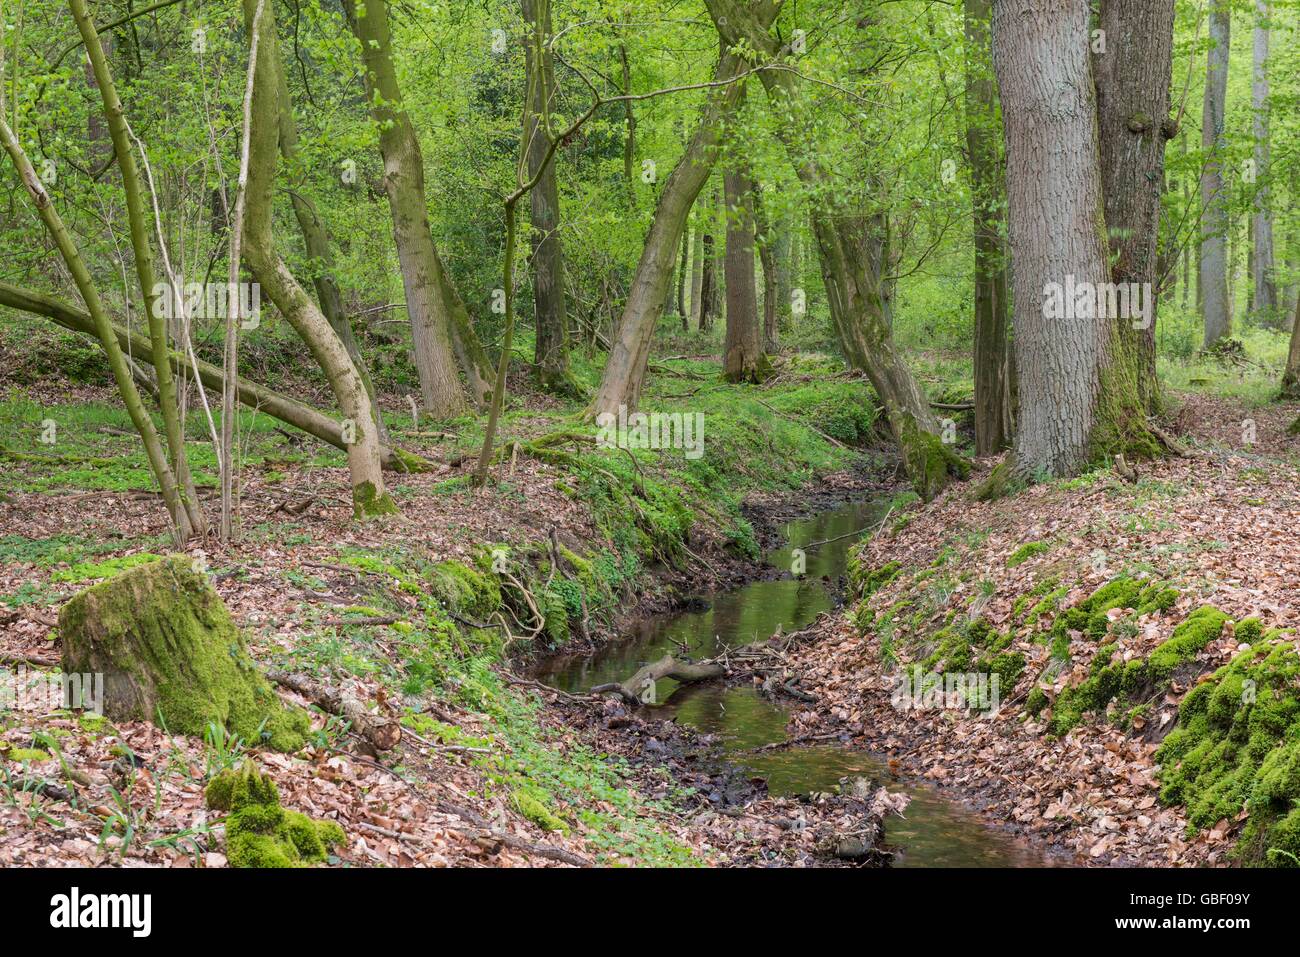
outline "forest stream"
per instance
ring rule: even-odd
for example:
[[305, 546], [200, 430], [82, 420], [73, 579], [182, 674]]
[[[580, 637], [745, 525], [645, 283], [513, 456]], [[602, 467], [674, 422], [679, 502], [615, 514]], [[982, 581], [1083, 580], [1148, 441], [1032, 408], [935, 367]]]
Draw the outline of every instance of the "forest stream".
[[[904, 817], [887, 820], [886, 842], [895, 853], [894, 867], [1013, 867], [1050, 865], [1053, 861], [1008, 833], [989, 826], [972, 810], [927, 784], [912, 780], [889, 780], [885, 762], [877, 756], [838, 745], [802, 745], [761, 752], [755, 750], [787, 739], [788, 709], [751, 687], [709, 682], [684, 687], [662, 678], [656, 689], [658, 715], [719, 738], [730, 760], [765, 780], [771, 794], [787, 795], [830, 790], [845, 776], [865, 776], [911, 798]], [[795, 547], [806, 549], [806, 575], [754, 581], [730, 591], [701, 597], [700, 609], [643, 620], [624, 636], [590, 655], [559, 657], [547, 662], [538, 673], [539, 679], [566, 692], [579, 693], [603, 683], [624, 680], [641, 666], [664, 655], [683, 652], [697, 660], [783, 632], [798, 631], [834, 605], [850, 546], [860, 539], [859, 530], [872, 530], [884, 519], [889, 500], [880, 498], [846, 505], [784, 526], [785, 547], [766, 553], [764, 561], [775, 569], [790, 570]]]

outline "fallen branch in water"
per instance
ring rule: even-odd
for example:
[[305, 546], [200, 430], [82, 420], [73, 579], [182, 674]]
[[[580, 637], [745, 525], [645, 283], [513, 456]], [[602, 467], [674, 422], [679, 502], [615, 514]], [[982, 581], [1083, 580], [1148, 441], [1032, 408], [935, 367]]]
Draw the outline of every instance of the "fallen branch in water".
[[632, 705], [640, 704], [645, 690], [661, 678], [670, 678], [684, 684], [721, 677], [727, 675], [727, 670], [723, 665], [715, 663], [693, 663], [680, 661], [669, 654], [658, 661], [644, 666], [624, 682], [609, 683], [596, 686], [591, 689], [591, 694], [616, 693]]

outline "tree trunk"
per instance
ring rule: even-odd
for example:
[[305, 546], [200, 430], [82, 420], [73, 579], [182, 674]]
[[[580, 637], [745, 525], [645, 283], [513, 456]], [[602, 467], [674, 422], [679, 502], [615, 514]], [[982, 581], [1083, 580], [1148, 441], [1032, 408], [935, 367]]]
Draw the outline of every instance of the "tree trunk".
[[1100, 127], [1100, 161], [1110, 253], [1111, 278], [1116, 284], [1135, 283], [1148, 290], [1149, 314], [1138, 321], [1118, 319], [1115, 335], [1129, 365], [1136, 369], [1136, 381], [1144, 412], [1155, 412], [1161, 404], [1155, 360], [1155, 328], [1160, 276], [1158, 251], [1166, 142], [1175, 132], [1169, 113], [1175, 0], [1104, 0], [1100, 22], [1108, 41], [1107, 50], [1094, 58]]
[[169, 346], [165, 320], [158, 312], [149, 220], [146, 215], [142, 187], [122, 105], [94, 24], [85, 0], [71, 0], [71, 8], [96, 80], [123, 184], [137, 278], [141, 291], [155, 364], [160, 403], [171, 466], [166, 479], [178, 483], [176, 488], [163, 487], [162, 492], [181, 541], [204, 532], [206, 524], [190, 475], [184, 447], [184, 429], [170, 368], [165, 361]]
[[9, 155], [39, 215], [55, 244], [86, 306], [98, 338], [105, 351], [117, 388], [134, 426], [141, 437], [151, 469], [161, 489], [178, 538], [186, 515], [178, 484], [156, 430], [137, 389], [128, 362], [115, 337], [101, 299], [83, 259], [72, 238], [13, 131], [0, 110], [0, 141]]
[[716, 245], [711, 224], [705, 228], [711, 231], [704, 232], [702, 252], [704, 258], [701, 291], [701, 300], [699, 328], [702, 332], [710, 329], [717, 310], [718, 291], [717, 287], [716, 264], [717, 258], [715, 253]]
[[702, 321], [702, 300], [705, 254], [704, 245], [705, 232], [702, 222], [697, 222], [692, 242], [691, 287], [690, 301], [691, 321], [693, 328], [700, 329]]
[[420, 379], [423, 407], [437, 417], [452, 417], [465, 409], [465, 394], [456, 374], [457, 363], [466, 375], [471, 398], [480, 406], [490, 392], [490, 370], [484, 356], [481, 361], [467, 354], [465, 342], [457, 343], [457, 337], [473, 336], [467, 320], [462, 324], [453, 313], [456, 296], [431, 236], [425, 194], [423, 158], [410, 118], [404, 107], [394, 68], [387, 0], [366, 0], [359, 7], [354, 0], [346, 0], [345, 8], [352, 31], [360, 42], [367, 93], [385, 167], [384, 185], [389, 202], [411, 328], [415, 363]]
[[[710, 88], [702, 114], [687, 148], [664, 184], [618, 327], [613, 337], [611, 349], [597, 394], [588, 410], [589, 416], [617, 415], [620, 407], [633, 411], [639, 403], [655, 329], [661, 313], [666, 288], [684, 224], [695, 199], [711, 173], [721, 133], [722, 117], [733, 108], [739, 93], [736, 83], [727, 82], [744, 68], [741, 59], [729, 51], [722, 52], [713, 78], [726, 85]], [[775, 17], [775, 9], [765, 11], [766, 25]]]
[[[885, 307], [882, 270], [889, 259], [883, 214], [864, 214], [836, 203], [833, 182], [814, 157], [807, 155], [797, 123], [804, 112], [798, 107], [800, 78], [793, 71], [765, 70], [758, 74], [768, 95], [780, 135], [800, 179], [818, 199], [813, 211], [813, 225], [832, 318], [846, 359], [853, 368], [864, 370], [881, 400], [905, 470], [917, 493], [928, 501], [947, 484], [950, 474], [966, 474], [969, 466], [940, 440], [938, 425], [924, 392], [893, 342]], [[705, 0], [709, 13], [727, 46], [744, 40], [767, 61], [779, 59], [779, 42], [768, 33], [768, 24], [753, 10], [733, 0]], [[770, 11], [770, 0], [755, 5], [761, 11]]]
[[965, 102], [966, 110], [966, 137], [971, 173], [975, 265], [974, 404], [976, 456], [991, 456], [1009, 447], [1013, 433], [1013, 412], [1011, 400], [1008, 290], [1002, 230], [1005, 202], [1005, 179], [998, 141], [998, 116], [997, 93], [992, 71], [989, 0], [965, 0], [965, 32], [967, 47]]
[[[322, 312], [346, 348], [353, 363], [364, 382], [375, 412], [375, 424], [382, 439], [387, 440], [387, 432], [368, 365], [361, 352], [344, 307], [341, 293], [334, 275], [334, 256], [329, 234], [313, 203], [299, 189], [290, 192], [292, 209], [303, 237], [305, 251], [311, 263], [313, 286]], [[287, 167], [294, 168], [300, 164], [299, 134], [286, 80], [281, 71], [278, 86], [278, 96], [280, 113], [279, 142], [280, 153]]]
[[679, 259], [675, 297], [677, 313], [681, 320], [683, 334], [689, 332], [690, 328], [685, 298], [688, 270], [688, 260], [690, 248], [690, 232], [689, 227], [684, 227], [682, 231], [681, 248]]
[[1267, 70], [1270, 42], [1270, 22], [1271, 10], [1269, 0], [1256, 0], [1256, 20], [1253, 39], [1253, 73], [1252, 92], [1255, 175], [1257, 179], [1252, 222], [1252, 239], [1254, 278], [1254, 308], [1269, 327], [1280, 328], [1279, 305], [1275, 277], [1275, 262], [1273, 216], [1271, 208], [1270, 156], [1269, 82]]
[[723, 355], [723, 377], [730, 382], [761, 382], [770, 368], [763, 350], [762, 334], [759, 321], [755, 272], [753, 198], [754, 185], [744, 168], [736, 166], [723, 173], [726, 208], [726, 244], [725, 263], [727, 304], [725, 337]]
[[[245, 406], [305, 432], [343, 451], [348, 451], [342, 428], [338, 421], [318, 409], [241, 377], [237, 382], [237, 399]], [[55, 298], [0, 282], [0, 305], [47, 317], [63, 328], [92, 337], [98, 337], [96, 322], [91, 315]], [[110, 321], [109, 330], [119, 348], [152, 367], [149, 339]], [[381, 462], [384, 468], [402, 472], [426, 470], [428, 463], [411, 453], [381, 445]], [[222, 369], [199, 359], [196, 364], [199, 381], [208, 389], [222, 392], [225, 382]], [[168, 363], [175, 376], [193, 370], [187, 357], [176, 349], [168, 352]]]
[[761, 189], [756, 184], [753, 192], [756, 234], [755, 239], [758, 251], [763, 280], [763, 348], [765, 352], [775, 353], [779, 346], [777, 275], [776, 258], [774, 254], [774, 239], [772, 227], [766, 212]]
[[265, 42], [258, 43], [250, 132], [246, 215], [243, 241], [245, 262], [264, 291], [304, 341], [327, 378], [345, 419], [344, 439], [353, 438], [347, 445], [354, 514], [359, 516], [396, 512], [396, 506], [386, 492], [380, 459], [380, 444], [369, 394], [342, 341], [276, 252], [273, 238], [272, 211], [279, 133], [279, 81], [280, 65], [273, 5], [266, 2], [260, 26], [253, 23], [258, 0], [242, 0], [247, 31], [259, 29]]
[[1300, 299], [1298, 299], [1296, 306], [1289, 346], [1288, 356], [1281, 387], [1281, 398], [1288, 400], [1300, 399]]
[[1074, 474], [1107, 452], [1126, 450], [1129, 433], [1148, 434], [1138, 394], [1133, 356], [1119, 344], [1115, 319], [1101, 319], [1103, 297], [1096, 294], [1109, 282], [1096, 97], [1089, 57], [1090, 13], [1088, 0], [1028, 0], [994, 4], [992, 18], [994, 63], [1003, 102], [1013, 288], [1013, 310], [1020, 413], [1014, 451], [1016, 469], [1025, 476]]
[[1211, 43], [1207, 58], [1207, 71], [1203, 104], [1202, 143], [1206, 158], [1201, 184], [1202, 230], [1200, 257], [1200, 279], [1204, 333], [1204, 346], [1208, 348], [1231, 334], [1231, 318], [1228, 277], [1227, 244], [1230, 225], [1228, 207], [1231, 196], [1225, 184], [1224, 167], [1226, 149], [1225, 130], [1225, 104], [1229, 65], [1231, 15], [1230, 0], [1211, 0], [1209, 36]]
[[554, 156], [542, 167], [548, 152], [548, 140], [545, 132], [555, 100], [556, 90], [553, 61], [549, 44], [552, 36], [551, 0], [521, 0], [524, 19], [539, 42], [525, 43], [526, 87], [530, 101], [525, 103], [523, 133], [529, 178], [538, 180], [530, 195], [532, 262], [535, 322], [535, 370], [541, 388], [554, 392], [570, 393], [576, 390], [569, 373], [567, 306], [564, 283], [564, 263], [560, 232], [560, 204]]

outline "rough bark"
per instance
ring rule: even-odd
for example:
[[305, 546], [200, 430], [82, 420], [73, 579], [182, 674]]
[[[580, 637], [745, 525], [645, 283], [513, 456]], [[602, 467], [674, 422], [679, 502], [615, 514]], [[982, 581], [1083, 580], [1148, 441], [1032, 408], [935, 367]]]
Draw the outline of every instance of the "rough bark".
[[1275, 276], [1275, 261], [1273, 215], [1271, 208], [1270, 161], [1269, 82], [1267, 70], [1270, 44], [1270, 26], [1271, 6], [1269, 0], [1256, 0], [1256, 19], [1253, 38], [1253, 68], [1252, 95], [1255, 173], [1257, 180], [1252, 221], [1252, 245], [1254, 284], [1253, 307], [1271, 327], [1279, 327], [1279, 304]]
[[380, 458], [380, 445], [370, 398], [363, 381], [337, 334], [275, 250], [272, 222], [273, 193], [278, 154], [279, 124], [278, 76], [281, 69], [272, 3], [265, 5], [260, 26], [251, 23], [256, 12], [256, 0], [243, 0], [245, 22], [250, 32], [258, 28], [267, 42], [259, 42], [251, 114], [246, 214], [243, 243], [245, 261], [266, 294], [307, 345], [327, 379], [348, 425], [344, 434], [351, 433], [354, 439], [347, 447], [354, 513], [359, 516], [397, 511], [386, 491]]
[[993, 455], [1010, 446], [1014, 428], [1010, 384], [1009, 301], [1005, 251], [1002, 238], [1005, 197], [1005, 179], [998, 140], [999, 116], [996, 88], [992, 71], [989, 0], [965, 0], [966, 73], [965, 98], [966, 136], [971, 177], [975, 264], [973, 364], [976, 455]]
[[530, 178], [537, 181], [530, 195], [532, 264], [535, 322], [535, 369], [539, 384], [546, 390], [569, 393], [575, 389], [569, 372], [567, 306], [564, 283], [564, 264], [560, 230], [560, 204], [554, 157], [546, 162], [548, 142], [545, 131], [556, 96], [554, 68], [549, 42], [552, 35], [551, 0], [521, 0], [524, 18], [538, 42], [525, 43], [525, 54], [528, 97], [524, 110], [523, 135]]
[[1140, 425], [1127, 418], [1139, 403], [1133, 365], [1116, 340], [1114, 321], [1097, 319], [1098, 297], [1081, 296], [1075, 308], [1049, 318], [1049, 290], [1081, 286], [1098, 290], [1110, 280], [1098, 145], [1099, 126], [1093, 77], [1089, 60], [1090, 14], [1088, 0], [1034, 0], [1022, 3], [1000, 2], [993, 7], [993, 57], [1003, 104], [1013, 288], [1013, 313], [1020, 411], [1014, 450], [1016, 468], [1026, 476], [1075, 474], [1119, 441], [1112, 435]]
[[764, 206], [761, 188], [755, 186], [754, 193], [755, 238], [763, 280], [763, 350], [768, 353], [775, 353], [779, 347], [778, 298], [778, 280], [773, 231]]
[[755, 268], [753, 196], [754, 183], [742, 166], [735, 166], [724, 173], [724, 187], [726, 207], [726, 246], [725, 261], [727, 308], [723, 358], [723, 376], [727, 381], [757, 383], [767, 376], [769, 365], [763, 350], [762, 332], [759, 321]]
[[377, 130], [385, 170], [384, 184], [389, 203], [411, 328], [414, 354], [424, 408], [440, 418], [463, 412], [467, 399], [456, 373], [457, 364], [466, 378], [470, 399], [480, 408], [490, 393], [490, 369], [433, 241], [426, 202], [422, 153], [396, 79], [387, 0], [344, 0], [348, 21], [360, 44], [368, 100]]
[[1225, 105], [1229, 63], [1231, 14], [1230, 0], [1211, 0], [1209, 36], [1211, 43], [1207, 56], [1207, 71], [1203, 104], [1202, 143], [1206, 160], [1201, 182], [1202, 228], [1200, 254], [1200, 286], [1204, 332], [1204, 346], [1208, 348], [1231, 334], [1231, 310], [1229, 292], [1227, 250], [1229, 223], [1228, 204], [1231, 197], [1225, 183], [1224, 168], [1226, 146], [1225, 137]]
[[[894, 343], [887, 319], [881, 269], [888, 260], [884, 216], [842, 206], [836, 199], [837, 190], [826, 171], [802, 148], [799, 121], [800, 77], [788, 70], [763, 70], [758, 74], [769, 97], [781, 138], [799, 177], [819, 199], [812, 213], [814, 233], [833, 322], [845, 357], [852, 367], [863, 370], [880, 398], [906, 472], [918, 494], [928, 501], [945, 486], [952, 474], [966, 475], [969, 466], [939, 439], [939, 427], [921, 387]], [[744, 40], [767, 61], [777, 61], [782, 51], [753, 6], [748, 8], [733, 0], [707, 0], [708, 10], [726, 45]], [[761, 11], [768, 9], [767, 2], [754, 5]]]
[[[347, 451], [341, 424], [325, 412], [242, 377], [237, 382], [237, 399], [246, 407], [268, 415], [343, 451]], [[0, 305], [47, 317], [64, 329], [97, 338], [96, 322], [90, 314], [56, 298], [0, 282]], [[152, 367], [152, 356], [147, 338], [111, 321], [108, 328], [119, 348]], [[418, 471], [428, 469], [428, 463], [411, 453], [382, 444], [380, 451], [383, 468], [397, 471]], [[200, 360], [195, 364], [199, 381], [209, 390], [220, 391], [224, 388], [224, 375], [219, 367]], [[189, 359], [180, 351], [169, 350], [168, 361], [175, 375], [194, 371]]]
[[1121, 318], [1114, 333], [1127, 361], [1136, 367], [1136, 383], [1146, 411], [1156, 412], [1160, 404], [1155, 362], [1156, 305], [1161, 277], [1158, 250], [1166, 142], [1176, 131], [1169, 113], [1175, 0], [1104, 0], [1100, 22], [1107, 38], [1107, 51], [1094, 57], [1100, 126], [1100, 160], [1113, 282], [1140, 284], [1151, 290], [1150, 315], [1144, 329]]

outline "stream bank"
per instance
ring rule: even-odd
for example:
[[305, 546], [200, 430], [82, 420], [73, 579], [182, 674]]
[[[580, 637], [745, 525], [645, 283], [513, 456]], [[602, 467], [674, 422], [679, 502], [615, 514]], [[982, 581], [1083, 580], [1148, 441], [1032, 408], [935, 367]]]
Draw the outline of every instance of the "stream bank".
[[[791, 822], [823, 817], [821, 804], [855, 790], [877, 796], [885, 816], [881, 863], [915, 867], [956, 866], [1043, 866], [1055, 859], [987, 825], [974, 811], [929, 785], [900, 778], [887, 761], [850, 745], [846, 734], [831, 732], [808, 741], [792, 738], [787, 729], [799, 711], [817, 706], [798, 699], [798, 689], [764, 688], [745, 680], [715, 680], [682, 686], [667, 677], [654, 683], [653, 704], [633, 709], [617, 698], [603, 703], [601, 746], [644, 766], [669, 767], [676, 782], [693, 788], [697, 795], [687, 801], [692, 826], [706, 826], [719, 814], [732, 815], [730, 830], [790, 829]], [[641, 666], [666, 654], [697, 660], [707, 659], [829, 620], [842, 595], [848, 550], [863, 534], [870, 535], [896, 511], [897, 496], [877, 493], [806, 518], [772, 525], [764, 571], [737, 588], [709, 593], [676, 614], [646, 617], [594, 652], [551, 657], [534, 670], [534, 677], [559, 692], [551, 697], [561, 702], [601, 685], [624, 680]], [[815, 856], [784, 855], [759, 841], [760, 847], [726, 851], [730, 863], [826, 863]]]

